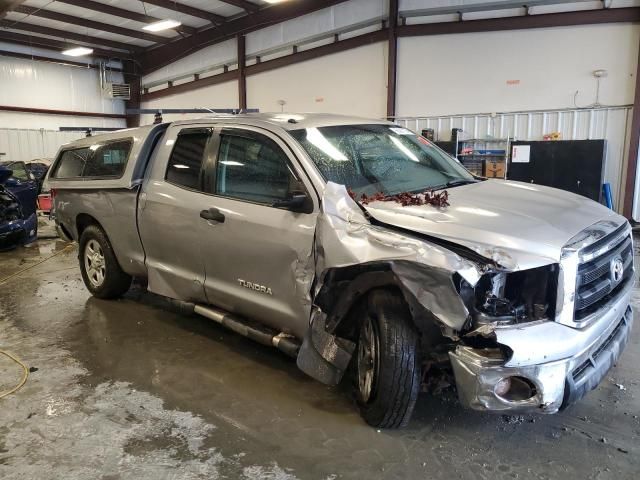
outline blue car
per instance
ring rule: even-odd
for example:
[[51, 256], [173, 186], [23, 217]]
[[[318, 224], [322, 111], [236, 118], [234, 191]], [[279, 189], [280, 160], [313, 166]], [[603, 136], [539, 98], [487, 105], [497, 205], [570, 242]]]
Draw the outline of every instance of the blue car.
[[38, 190], [38, 183], [32, 174], [28, 172], [23, 162], [0, 162], [0, 251], [12, 249], [17, 246], [30, 243], [37, 239], [37, 219], [36, 206]]

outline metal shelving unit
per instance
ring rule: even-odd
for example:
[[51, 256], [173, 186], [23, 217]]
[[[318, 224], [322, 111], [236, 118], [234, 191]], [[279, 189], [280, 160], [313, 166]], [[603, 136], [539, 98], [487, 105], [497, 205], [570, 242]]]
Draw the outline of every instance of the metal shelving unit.
[[[506, 178], [507, 161], [511, 139], [509, 138], [484, 138], [462, 139], [458, 138], [456, 146], [457, 157], [464, 166], [473, 173], [480, 176], [490, 176], [496, 178]], [[495, 171], [501, 171], [502, 174], [496, 175]]]

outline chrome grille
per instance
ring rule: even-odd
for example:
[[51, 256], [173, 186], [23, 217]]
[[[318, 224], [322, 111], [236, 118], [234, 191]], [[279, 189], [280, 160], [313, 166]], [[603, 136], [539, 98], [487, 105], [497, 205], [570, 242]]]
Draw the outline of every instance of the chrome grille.
[[[610, 234], [580, 251], [580, 257], [582, 261], [578, 266], [576, 281], [574, 312], [575, 320], [578, 321], [598, 309], [620, 290], [633, 278], [633, 260], [632, 241], [626, 223]], [[624, 269], [622, 278], [618, 281], [614, 280], [612, 272], [612, 261], [618, 257], [621, 259]]]

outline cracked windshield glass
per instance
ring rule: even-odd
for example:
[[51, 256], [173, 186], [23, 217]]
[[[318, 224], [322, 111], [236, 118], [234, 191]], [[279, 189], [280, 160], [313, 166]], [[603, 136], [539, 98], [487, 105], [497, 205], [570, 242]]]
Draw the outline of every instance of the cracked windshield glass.
[[456, 161], [427, 140], [402, 127], [377, 124], [369, 125], [345, 125], [302, 129], [289, 132], [303, 146], [320, 171], [325, 180], [344, 185], [349, 188], [357, 195], [372, 195], [378, 193], [393, 195], [406, 192], [417, 193], [475, 182], [474, 177]]

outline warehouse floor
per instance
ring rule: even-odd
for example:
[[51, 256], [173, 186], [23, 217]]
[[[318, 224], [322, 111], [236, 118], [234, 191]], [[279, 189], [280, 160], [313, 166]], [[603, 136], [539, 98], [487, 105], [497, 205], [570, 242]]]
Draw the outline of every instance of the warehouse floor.
[[[75, 247], [56, 240], [40, 240], [36, 245], [0, 254], [0, 348], [19, 356], [33, 370], [24, 388], [0, 401], [0, 478], [25, 480], [47, 478], [82, 479], [248, 478], [293, 479], [376, 478], [530, 478], [631, 479], [640, 469], [640, 329], [637, 324], [622, 360], [595, 392], [569, 410], [554, 416], [500, 416], [462, 410], [451, 392], [438, 396], [422, 395], [410, 426], [402, 431], [377, 431], [363, 424], [344, 387], [328, 388], [299, 373], [294, 362], [280, 353], [230, 333], [203, 318], [185, 316], [171, 310], [165, 301], [136, 288], [120, 301], [103, 301], [91, 298], [83, 286], [77, 266]], [[5, 357], [0, 357], [0, 392], [18, 383], [21, 371]], [[635, 301], [640, 307], [640, 291], [636, 291]]]

